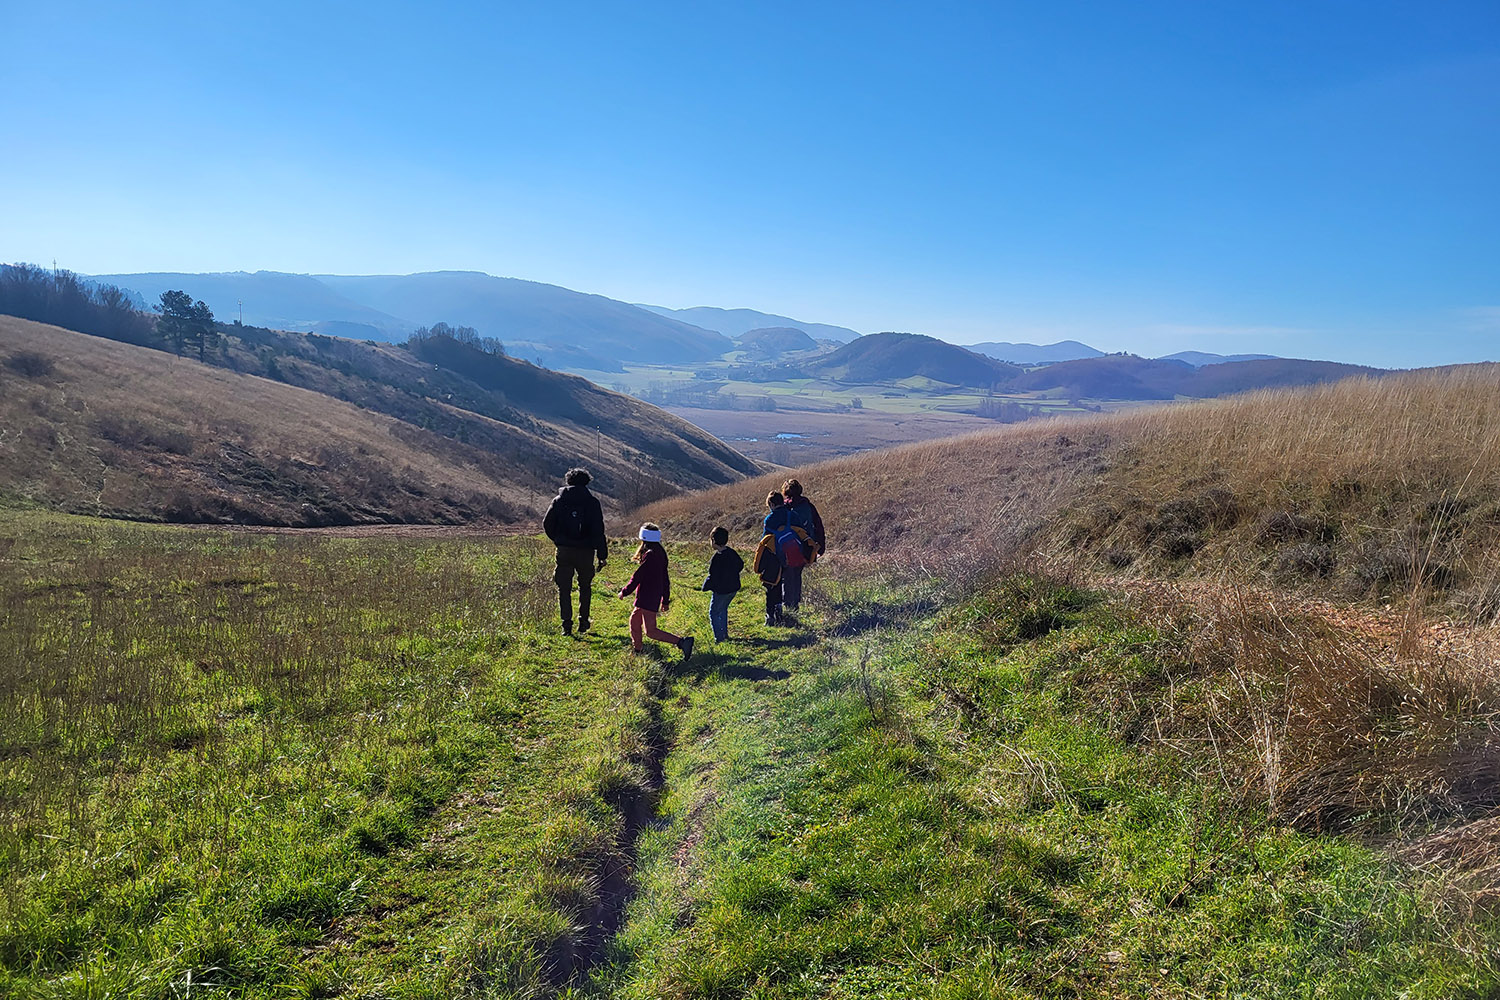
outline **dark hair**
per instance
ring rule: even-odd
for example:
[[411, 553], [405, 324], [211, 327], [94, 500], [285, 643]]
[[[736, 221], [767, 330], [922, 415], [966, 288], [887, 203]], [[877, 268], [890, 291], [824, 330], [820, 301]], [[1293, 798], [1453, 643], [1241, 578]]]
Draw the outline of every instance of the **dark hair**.
[[802, 495], [802, 487], [800, 483], [796, 478], [789, 479], [783, 484], [782, 491], [788, 500], [797, 498]]
[[727, 545], [729, 538], [729, 532], [724, 526], [719, 526], [714, 528], [711, 534], [711, 543], [716, 546], [722, 546]]
[[573, 468], [568, 471], [565, 476], [565, 484], [569, 486], [585, 486], [590, 483], [592, 478], [590, 474], [586, 469], [580, 468]]
[[766, 500], [766, 504], [769, 509], [774, 509], [783, 505], [784, 501], [783, 495], [779, 492], [773, 491], [768, 494]]

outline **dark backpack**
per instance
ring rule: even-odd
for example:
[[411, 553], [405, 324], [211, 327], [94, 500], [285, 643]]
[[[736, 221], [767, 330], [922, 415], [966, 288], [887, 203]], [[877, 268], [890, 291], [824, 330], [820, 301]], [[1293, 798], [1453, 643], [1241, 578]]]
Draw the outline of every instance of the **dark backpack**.
[[574, 541], [582, 545], [590, 541], [590, 534], [584, 513], [580, 507], [574, 506], [564, 512], [559, 528], [561, 536], [566, 540]]
[[577, 547], [590, 547], [594, 541], [586, 508], [585, 497], [566, 496], [565, 505], [559, 503], [555, 527], [558, 543]]

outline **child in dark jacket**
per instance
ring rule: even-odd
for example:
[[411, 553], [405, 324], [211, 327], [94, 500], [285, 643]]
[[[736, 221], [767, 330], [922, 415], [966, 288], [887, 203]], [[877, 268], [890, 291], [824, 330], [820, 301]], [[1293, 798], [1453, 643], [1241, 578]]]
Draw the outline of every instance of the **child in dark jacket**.
[[670, 608], [670, 584], [667, 555], [661, 543], [661, 531], [658, 525], [648, 522], [639, 531], [640, 544], [633, 558], [640, 565], [620, 593], [621, 599], [635, 593], [635, 603], [630, 619], [630, 631], [633, 651], [643, 652], [643, 636], [675, 646], [682, 651], [684, 663], [690, 658], [694, 642], [692, 637], [681, 637], [657, 628], [657, 614]]
[[740, 588], [740, 575], [744, 566], [742, 558], [729, 544], [729, 533], [725, 527], [719, 526], [714, 529], [711, 535], [711, 542], [715, 548], [702, 589], [711, 593], [710, 620], [716, 642], [728, 641], [728, 611], [730, 603]]

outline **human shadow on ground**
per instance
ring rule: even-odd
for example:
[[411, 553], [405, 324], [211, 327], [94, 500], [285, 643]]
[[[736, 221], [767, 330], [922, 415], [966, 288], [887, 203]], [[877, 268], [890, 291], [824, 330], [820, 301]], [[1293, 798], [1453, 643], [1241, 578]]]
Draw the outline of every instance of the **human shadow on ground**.
[[[686, 664], [678, 662], [670, 668], [675, 675], [701, 679], [712, 674], [729, 681], [739, 679], [754, 681], [785, 680], [791, 676], [791, 672], [783, 669], [773, 669], [745, 661], [736, 655], [732, 643], [727, 649], [721, 645], [700, 645]], [[783, 646], [806, 646], [809, 642], [794, 642], [790, 640], [750, 640], [734, 640], [735, 643], [766, 646], [773, 642]]]

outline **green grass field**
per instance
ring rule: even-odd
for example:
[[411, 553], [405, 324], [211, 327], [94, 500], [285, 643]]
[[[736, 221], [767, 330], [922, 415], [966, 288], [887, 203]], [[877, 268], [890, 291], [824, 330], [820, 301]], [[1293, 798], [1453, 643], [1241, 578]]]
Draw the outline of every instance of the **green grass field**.
[[931, 582], [899, 583], [831, 564], [810, 569], [809, 612], [794, 629], [763, 628], [754, 581], [731, 611], [736, 642], [713, 648], [700, 592], [706, 544], [671, 545], [677, 602], [662, 624], [697, 636], [702, 654], [684, 667], [673, 650], [627, 653], [624, 548], [599, 581], [593, 635], [573, 640], [557, 633], [548, 546], [533, 539], [344, 539], [170, 529], [10, 512], [0, 514], [0, 858], [6, 889], [0, 914], [0, 995], [23, 997], [742, 997], [1491, 996], [1500, 986], [1495, 922], [1436, 876], [1405, 869], [1374, 848], [1277, 826], [1194, 760], [1145, 750], [1116, 716], [1120, 693], [1157, 669], [1161, 637], [1104, 596], [1013, 578], [957, 602]]

